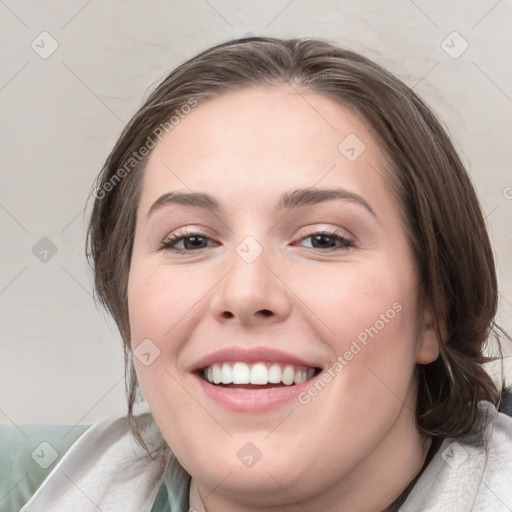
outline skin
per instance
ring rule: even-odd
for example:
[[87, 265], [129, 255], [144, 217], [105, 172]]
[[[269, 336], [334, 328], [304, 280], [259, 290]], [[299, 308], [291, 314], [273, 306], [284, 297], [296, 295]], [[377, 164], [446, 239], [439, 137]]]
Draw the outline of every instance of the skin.
[[[142, 184], [128, 290], [132, 348], [148, 337], [160, 350], [160, 356], [148, 367], [134, 360], [142, 391], [168, 445], [196, 482], [208, 512], [324, 510], [379, 511], [394, 501], [420, 470], [431, 442], [417, 432], [414, 413], [416, 400], [415, 366], [433, 361], [439, 353], [430, 311], [423, 300], [417, 269], [395, 197], [386, 183], [385, 159], [367, 124], [354, 112], [312, 91], [297, 92], [288, 85], [229, 92], [198, 105], [156, 146], [148, 160]], [[313, 362], [326, 371], [359, 335], [397, 302], [402, 308], [306, 406], [295, 400], [267, 412], [243, 413], [226, 410], [206, 397], [188, 370], [200, 357], [225, 347], [273, 347]], [[366, 199], [376, 216], [356, 202], [337, 199], [280, 212], [274, 207], [282, 193], [305, 187], [320, 189], [342, 188]], [[172, 204], [157, 209], [148, 217], [151, 206], [162, 194], [173, 191], [209, 193], [222, 204], [223, 213], [213, 213], [210, 209]], [[184, 235], [199, 232], [207, 236], [204, 249], [191, 249], [190, 239], [181, 240], [177, 248], [190, 250], [185, 256], [159, 247], [172, 234]], [[311, 236], [323, 230], [337, 231], [356, 245], [328, 250], [313, 244]], [[349, 134], [355, 134], [365, 145], [365, 151], [351, 163], [337, 148]], [[246, 263], [235, 249], [249, 235], [264, 249], [253, 263]], [[242, 464], [236, 454], [248, 441], [256, 446], [263, 456], [251, 469]]]

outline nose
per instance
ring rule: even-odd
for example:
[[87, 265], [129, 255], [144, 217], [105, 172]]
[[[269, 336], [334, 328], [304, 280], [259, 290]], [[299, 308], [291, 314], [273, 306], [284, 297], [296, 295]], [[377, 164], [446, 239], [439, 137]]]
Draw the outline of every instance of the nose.
[[255, 261], [246, 260], [240, 253], [235, 252], [230, 259], [231, 267], [229, 271], [216, 287], [210, 305], [211, 311], [216, 320], [222, 323], [238, 323], [244, 326], [253, 326], [284, 321], [290, 315], [293, 294], [287, 286], [285, 276], [280, 275], [279, 268], [283, 267], [273, 258], [269, 258], [264, 250]]

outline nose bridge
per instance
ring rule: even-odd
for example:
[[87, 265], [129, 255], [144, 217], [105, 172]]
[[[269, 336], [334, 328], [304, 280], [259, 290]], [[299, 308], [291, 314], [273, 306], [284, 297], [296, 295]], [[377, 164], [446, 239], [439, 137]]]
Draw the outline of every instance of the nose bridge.
[[231, 293], [240, 300], [252, 301], [255, 305], [260, 301], [265, 301], [265, 296], [273, 285], [270, 281], [273, 276], [269, 269], [272, 259], [268, 245], [265, 247], [252, 236], [247, 236], [236, 247], [233, 255], [231, 259], [232, 266], [232, 270], [228, 276], [227, 287], [225, 291]]

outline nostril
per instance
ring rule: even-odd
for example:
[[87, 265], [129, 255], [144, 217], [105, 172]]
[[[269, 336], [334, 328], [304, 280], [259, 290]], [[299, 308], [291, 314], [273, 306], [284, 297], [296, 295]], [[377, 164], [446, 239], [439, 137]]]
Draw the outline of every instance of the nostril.
[[[273, 314], [273, 312], [269, 310], [265, 309], [261, 309], [263, 310], [259, 310], [257, 313], [262, 315], [265, 316], [272, 316]], [[233, 318], [234, 316], [234, 314], [228, 311], [224, 311], [221, 315], [225, 318]]]

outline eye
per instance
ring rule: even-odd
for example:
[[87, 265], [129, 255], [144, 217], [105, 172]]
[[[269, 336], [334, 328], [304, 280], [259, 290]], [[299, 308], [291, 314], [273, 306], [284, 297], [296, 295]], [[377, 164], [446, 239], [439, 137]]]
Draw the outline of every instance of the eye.
[[[202, 233], [196, 232], [190, 233], [177, 233], [169, 236], [160, 244], [160, 250], [165, 250], [180, 254], [188, 254], [213, 246], [208, 243], [212, 242], [211, 238]], [[356, 246], [354, 242], [344, 237], [337, 231], [327, 231], [316, 232], [300, 239], [300, 242], [311, 240], [309, 245], [304, 245], [313, 249], [319, 249], [324, 251], [341, 250]]]
[[322, 231], [320, 232], [313, 233], [301, 239], [301, 241], [311, 240], [310, 245], [305, 247], [310, 247], [314, 249], [328, 250], [345, 249], [355, 246], [354, 242], [344, 237], [337, 231]]
[[206, 235], [202, 233], [188, 233], [182, 234], [178, 233], [169, 236], [161, 243], [160, 248], [161, 250], [165, 250], [181, 254], [185, 254], [204, 249], [208, 247], [208, 242], [212, 240]]

